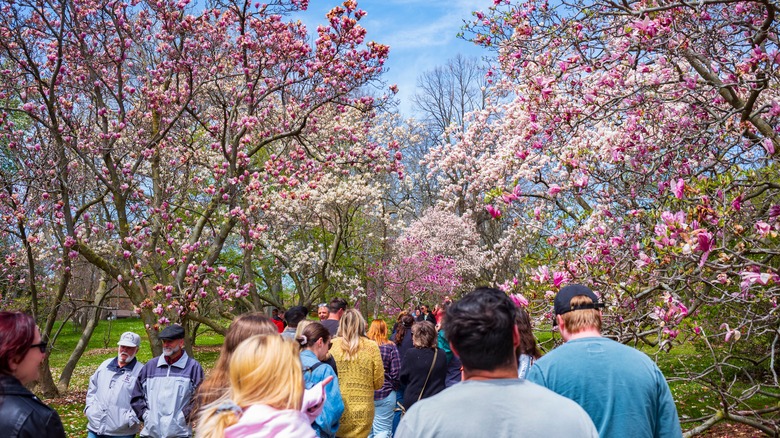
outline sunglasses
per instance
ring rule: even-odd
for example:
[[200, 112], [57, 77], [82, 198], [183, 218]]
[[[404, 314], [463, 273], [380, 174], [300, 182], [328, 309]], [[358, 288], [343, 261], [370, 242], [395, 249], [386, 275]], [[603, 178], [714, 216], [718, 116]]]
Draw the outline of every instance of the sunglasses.
[[30, 345], [29, 349], [38, 348], [42, 354], [46, 354], [47, 353], [49, 348], [48, 346], [48, 342], [44, 341], [37, 344]]

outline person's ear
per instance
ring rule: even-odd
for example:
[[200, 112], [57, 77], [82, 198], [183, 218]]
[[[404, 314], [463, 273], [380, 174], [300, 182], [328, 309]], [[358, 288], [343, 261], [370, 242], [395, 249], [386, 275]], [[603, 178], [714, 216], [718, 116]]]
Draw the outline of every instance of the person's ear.
[[519, 329], [516, 323], [513, 326], [513, 347], [516, 348], [520, 345], [520, 338]]
[[453, 354], [459, 358], [459, 355], [452, 343], [453, 342], [449, 342], [450, 350], [451, 350]]
[[561, 315], [556, 315], [556, 317], [557, 325], [559, 329], [559, 334], [560, 332], [562, 337], [566, 328], [563, 316]]
[[14, 357], [10, 357], [12, 358], [9, 358], [8, 363], [9, 368], [12, 372], [16, 371], [23, 358]]

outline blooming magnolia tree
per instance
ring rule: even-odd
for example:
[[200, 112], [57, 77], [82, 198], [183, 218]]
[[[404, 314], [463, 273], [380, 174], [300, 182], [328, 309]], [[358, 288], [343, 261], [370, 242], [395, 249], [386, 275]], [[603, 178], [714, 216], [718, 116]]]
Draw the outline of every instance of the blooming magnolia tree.
[[307, 306], [334, 293], [347, 297], [353, 302], [363, 297], [365, 265], [382, 256], [382, 230], [389, 226], [382, 199], [387, 191], [392, 172], [402, 173], [397, 161], [400, 157], [395, 150], [394, 135], [376, 135], [377, 128], [383, 125], [383, 116], [362, 117], [360, 111], [352, 110], [324, 117], [320, 131], [315, 135], [325, 137], [321, 141], [350, 156], [351, 167], [333, 166], [324, 169], [317, 179], [272, 191], [262, 196], [252, 196], [248, 199], [252, 205], [267, 205], [256, 210], [259, 229], [254, 230], [252, 242], [258, 247], [253, 256], [257, 259], [265, 259], [264, 270], [278, 272], [278, 277], [288, 279], [294, 286], [294, 301]]
[[462, 177], [448, 184], [451, 194], [484, 200], [483, 209], [495, 218], [516, 214], [515, 227], [540, 233], [535, 254], [517, 268], [518, 285], [528, 297], [551, 297], [560, 285], [574, 281], [590, 284], [608, 305], [606, 333], [624, 342], [644, 342], [667, 350], [681, 340], [689, 340], [709, 355], [713, 366], [704, 370], [687, 368], [670, 377], [703, 385], [719, 394], [719, 404], [703, 414], [692, 434], [724, 418], [743, 422], [774, 435], [779, 432], [770, 418], [778, 409], [750, 409], [764, 402], [775, 406], [779, 386], [776, 365], [780, 321], [776, 312], [780, 283], [777, 247], [780, 228], [780, 188], [778, 176], [780, 98], [777, 5], [771, 2], [563, 2], [496, 0], [491, 8], [476, 13], [467, 33], [472, 40], [496, 52], [498, 63], [490, 75], [503, 95], [483, 111], [474, 112], [468, 128], [456, 134], [460, 142], [433, 150], [428, 158], [435, 170]]
[[[54, 284], [52, 296], [68, 288], [70, 259], [82, 258], [102, 271], [125, 291], [142, 316], [157, 353], [156, 329], [174, 319], [187, 323], [189, 317], [208, 323], [202, 300], [246, 296], [252, 287], [251, 264], [225, 265], [227, 251], [248, 257], [253, 242], [268, 225], [259, 220], [270, 207], [266, 197], [292, 191], [302, 184], [315, 188], [322, 177], [337, 170], [347, 173], [385, 156], [373, 171], [392, 170], [395, 157], [376, 144], [343, 145], [339, 134], [320, 136], [324, 119], [351, 109], [368, 113], [382, 100], [357, 92], [377, 80], [388, 52], [387, 46], [365, 40], [366, 32], [357, 22], [365, 15], [352, 0], [332, 9], [313, 40], [301, 22], [285, 21], [282, 13], [306, 7], [306, 1], [278, 1], [262, 4], [228, 0], [203, 9], [190, 8], [186, 1], [76, 2], [7, 2], [0, 6], [0, 144], [16, 166], [4, 169], [3, 205], [6, 224], [4, 239], [14, 243], [7, 250], [3, 271], [17, 281], [25, 278], [33, 298], [43, 276]], [[48, 332], [57, 314], [52, 312]]]
[[458, 292], [462, 285], [473, 285], [482, 275], [486, 261], [484, 251], [473, 223], [451, 212], [438, 208], [429, 208], [421, 218], [411, 223], [395, 241], [390, 250], [390, 258], [374, 267], [368, 274], [372, 279], [370, 291], [373, 297], [380, 306], [390, 313], [397, 312], [412, 304], [441, 302], [444, 296]]

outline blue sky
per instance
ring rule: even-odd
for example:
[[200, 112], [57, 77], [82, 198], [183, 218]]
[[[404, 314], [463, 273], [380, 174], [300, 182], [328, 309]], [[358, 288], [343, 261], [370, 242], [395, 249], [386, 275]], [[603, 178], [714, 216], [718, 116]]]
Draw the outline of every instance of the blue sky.
[[[389, 58], [386, 64], [387, 72], [384, 77], [388, 84], [397, 84], [399, 88], [400, 110], [406, 116], [412, 116], [411, 97], [414, 93], [417, 77], [422, 73], [444, 64], [459, 53], [467, 57], [479, 58], [488, 53], [470, 43], [456, 37], [462, 26], [464, 20], [472, 20], [471, 11], [480, 9], [484, 10], [492, 4], [491, 0], [358, 0], [358, 7], [368, 13], [359, 23], [367, 29], [368, 40], [373, 40], [390, 46]], [[325, 23], [325, 15], [333, 6], [342, 4], [337, 0], [310, 0], [309, 10], [302, 14], [301, 18], [313, 34], [317, 24]]]

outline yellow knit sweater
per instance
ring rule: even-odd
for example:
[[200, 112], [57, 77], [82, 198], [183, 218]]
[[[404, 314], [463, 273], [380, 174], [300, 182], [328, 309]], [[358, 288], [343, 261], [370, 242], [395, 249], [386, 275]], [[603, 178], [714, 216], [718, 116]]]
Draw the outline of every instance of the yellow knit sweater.
[[374, 391], [380, 389], [384, 382], [384, 368], [379, 349], [375, 342], [366, 338], [360, 338], [357, 357], [347, 361], [341, 348], [341, 338], [335, 338], [330, 351], [336, 362], [338, 369], [339, 385], [345, 408], [337, 434], [338, 437], [349, 438], [365, 438], [370, 434], [374, 416]]

